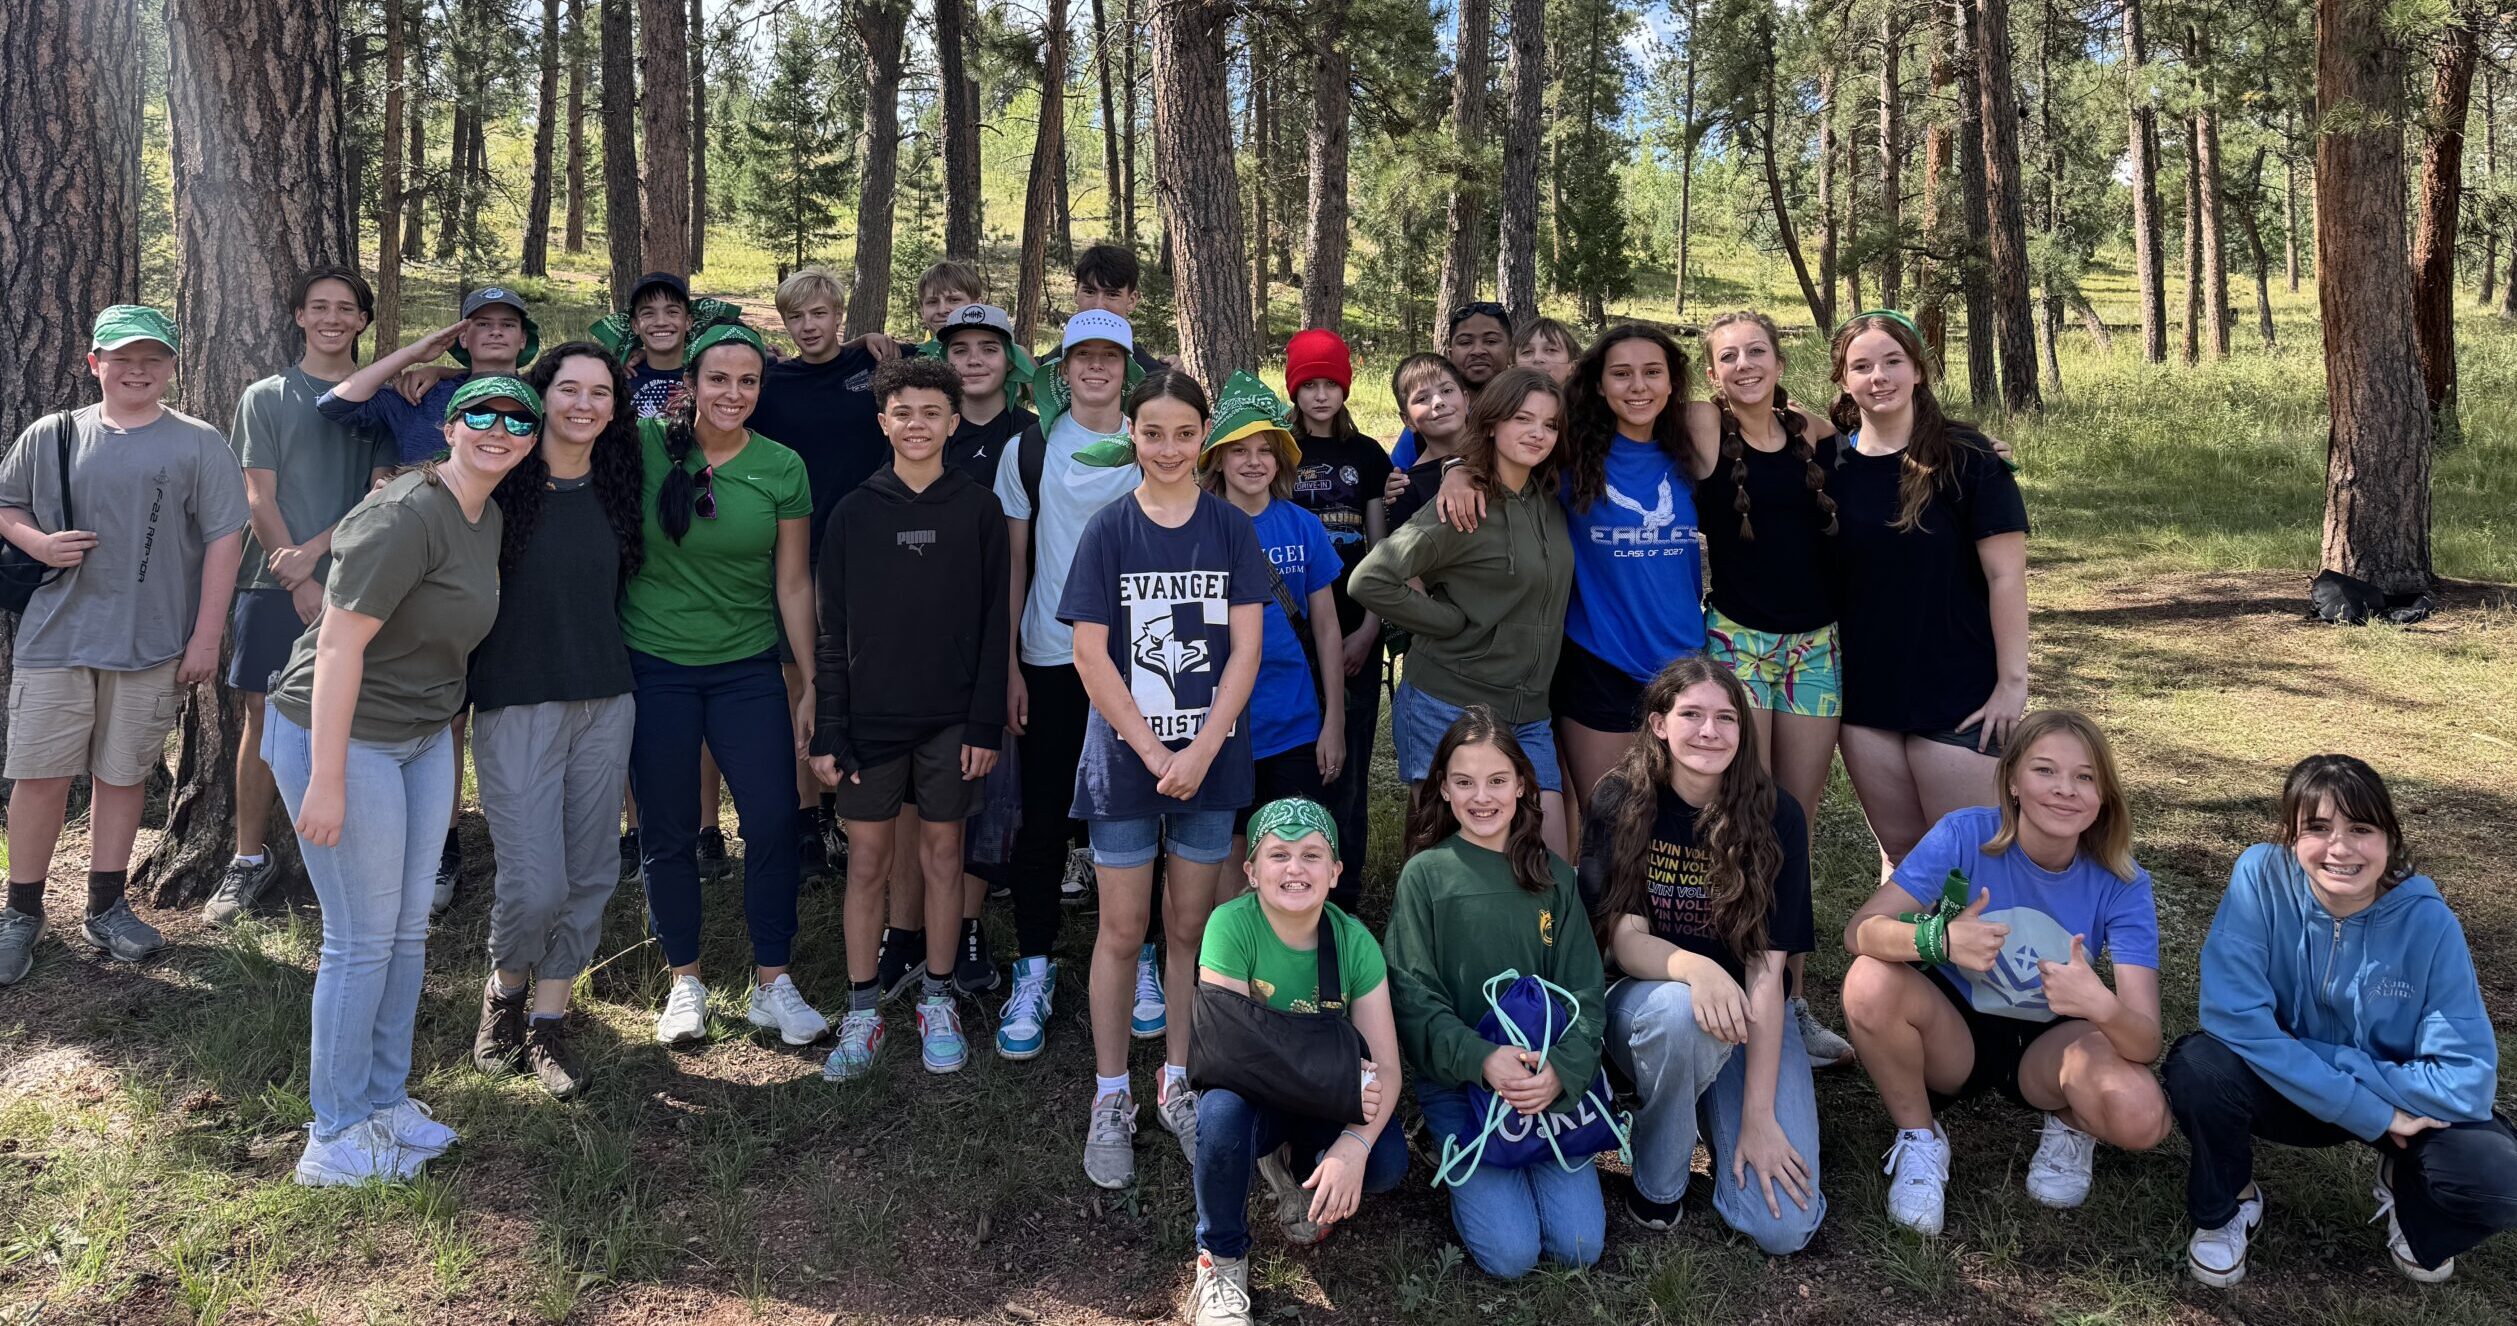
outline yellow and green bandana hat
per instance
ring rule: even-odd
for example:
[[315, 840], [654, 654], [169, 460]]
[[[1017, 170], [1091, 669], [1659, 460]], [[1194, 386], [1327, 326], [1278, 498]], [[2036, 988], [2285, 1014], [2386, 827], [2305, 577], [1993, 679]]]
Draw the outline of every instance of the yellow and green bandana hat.
[[1288, 406], [1261, 379], [1247, 371], [1235, 371], [1226, 381], [1214, 405], [1215, 420], [1199, 457], [1199, 469], [1203, 473], [1217, 449], [1253, 436], [1267, 436], [1277, 448], [1280, 465], [1289, 477], [1300, 462], [1300, 450], [1288, 426]]

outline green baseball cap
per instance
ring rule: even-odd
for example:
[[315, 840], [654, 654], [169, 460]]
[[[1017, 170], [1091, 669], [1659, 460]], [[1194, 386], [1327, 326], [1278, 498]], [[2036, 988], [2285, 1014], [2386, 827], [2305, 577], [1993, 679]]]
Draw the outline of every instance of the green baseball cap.
[[541, 396], [528, 384], [516, 378], [502, 375], [471, 377], [455, 390], [446, 411], [445, 420], [450, 422], [470, 405], [487, 400], [506, 398], [519, 402], [538, 418], [545, 412]]
[[1265, 804], [1252, 813], [1247, 829], [1248, 856], [1254, 859], [1263, 839], [1272, 837], [1289, 843], [1298, 842], [1316, 833], [1324, 836], [1334, 858], [1340, 858], [1338, 832], [1331, 814], [1319, 803], [1303, 798], [1284, 798]]
[[112, 350], [139, 340], [156, 340], [174, 351], [179, 349], [178, 335], [173, 320], [160, 310], [145, 305], [119, 304], [104, 308], [94, 319], [91, 346], [92, 350]]
[[1287, 426], [1286, 404], [1257, 376], [1243, 369], [1230, 374], [1214, 404], [1215, 420], [1199, 456], [1201, 470], [1219, 447], [1253, 436], [1268, 436], [1278, 450], [1279, 462], [1289, 476], [1300, 463], [1300, 450]]

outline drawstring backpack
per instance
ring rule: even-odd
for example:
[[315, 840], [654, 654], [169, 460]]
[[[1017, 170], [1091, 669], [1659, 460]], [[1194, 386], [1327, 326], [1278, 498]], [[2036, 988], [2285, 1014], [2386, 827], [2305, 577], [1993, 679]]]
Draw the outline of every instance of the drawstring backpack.
[[[1571, 1109], [1523, 1115], [1481, 1083], [1472, 1086], [1469, 1094], [1483, 1121], [1475, 1137], [1464, 1142], [1456, 1136], [1445, 1137], [1433, 1186], [1460, 1185], [1482, 1166], [1520, 1170], [1551, 1156], [1560, 1168], [1570, 1173], [1594, 1155], [1612, 1150], [1630, 1162], [1628, 1139], [1631, 1118], [1611, 1108], [1612, 1090], [1603, 1069], [1575, 1099]], [[1476, 1027], [1487, 1041], [1545, 1055], [1579, 1016], [1579, 1000], [1571, 992], [1543, 978], [1508, 969], [1488, 979], [1482, 990], [1490, 1009]]]

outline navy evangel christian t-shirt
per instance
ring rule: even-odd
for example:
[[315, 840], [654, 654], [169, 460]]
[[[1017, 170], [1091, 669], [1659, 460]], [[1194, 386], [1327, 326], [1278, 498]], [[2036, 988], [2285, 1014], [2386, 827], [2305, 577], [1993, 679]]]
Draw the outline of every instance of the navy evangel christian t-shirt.
[[[1268, 603], [1272, 596], [1265, 559], [1251, 518], [1212, 494], [1201, 494], [1191, 519], [1175, 530], [1155, 523], [1131, 493], [1105, 506], [1086, 524], [1057, 614], [1068, 625], [1089, 622], [1107, 626], [1109, 658], [1127, 683], [1137, 709], [1159, 741], [1174, 751], [1184, 749], [1203, 732], [1231, 653], [1229, 616], [1233, 606]], [[1241, 809], [1254, 795], [1249, 722], [1237, 721], [1192, 798], [1175, 799], [1156, 792], [1154, 776], [1097, 709], [1090, 714], [1070, 815], [1085, 820], [1121, 820], [1192, 811]]]

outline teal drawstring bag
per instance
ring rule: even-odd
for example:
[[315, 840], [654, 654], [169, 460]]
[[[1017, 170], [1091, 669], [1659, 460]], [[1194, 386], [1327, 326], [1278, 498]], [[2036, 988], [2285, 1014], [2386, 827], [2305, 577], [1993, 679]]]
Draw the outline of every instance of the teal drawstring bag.
[[[1469, 1088], [1470, 1099], [1482, 1123], [1473, 1139], [1445, 1136], [1433, 1186], [1458, 1186], [1483, 1166], [1517, 1170], [1550, 1159], [1568, 1173], [1598, 1153], [1612, 1151], [1629, 1160], [1630, 1118], [1612, 1109], [1612, 1090], [1603, 1069], [1567, 1109], [1525, 1116], [1481, 1083]], [[1487, 1041], [1545, 1055], [1579, 1018], [1579, 1000], [1571, 992], [1542, 978], [1507, 969], [1488, 979], [1482, 990], [1489, 1007], [1476, 1030]]]

